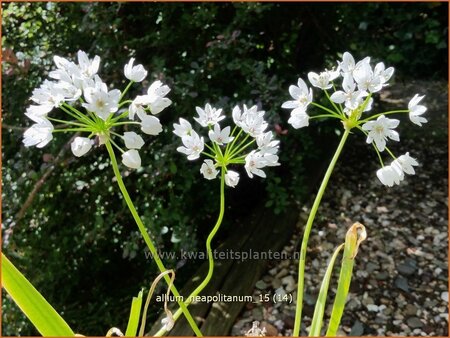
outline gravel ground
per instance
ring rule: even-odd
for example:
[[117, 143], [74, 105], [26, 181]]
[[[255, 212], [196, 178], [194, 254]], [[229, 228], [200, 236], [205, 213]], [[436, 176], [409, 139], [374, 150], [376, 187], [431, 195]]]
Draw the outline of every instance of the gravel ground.
[[[405, 107], [410, 98], [416, 93], [427, 93], [425, 103], [428, 107], [427, 117], [431, 122], [420, 128], [411, 124], [405, 115], [397, 129], [400, 133], [401, 143], [387, 142], [397, 156], [409, 151], [420, 163], [415, 176], [408, 176], [401, 185], [391, 188], [383, 187], [374, 174], [379, 165], [375, 152], [365, 141], [363, 135], [352, 135], [331, 179], [320, 208], [310, 237], [305, 280], [306, 287], [302, 335], [306, 335], [310, 324], [315, 302], [326, 265], [335, 247], [343, 241], [348, 227], [357, 220], [366, 226], [368, 238], [361, 246], [356, 260], [351, 288], [341, 326], [340, 335], [417, 336], [448, 336], [448, 145], [447, 84], [440, 82], [418, 82], [407, 85], [399, 84], [384, 93], [382, 105], [388, 108]], [[295, 298], [298, 260], [285, 260], [271, 263], [266, 273], [256, 285], [253, 295], [255, 303], [248, 303], [233, 327], [231, 335], [244, 335], [251, 327], [253, 321], [258, 320], [265, 329], [267, 336], [280, 335], [291, 335], [294, 321], [295, 306], [286, 302], [260, 302], [260, 295], [286, 294]], [[300, 214], [297, 233], [284, 249], [288, 253], [298, 250], [300, 238], [310, 207], [305, 206]], [[327, 324], [336, 287], [337, 271], [335, 271], [331, 286], [325, 320]], [[412, 93], [406, 99], [397, 100], [403, 93]]]

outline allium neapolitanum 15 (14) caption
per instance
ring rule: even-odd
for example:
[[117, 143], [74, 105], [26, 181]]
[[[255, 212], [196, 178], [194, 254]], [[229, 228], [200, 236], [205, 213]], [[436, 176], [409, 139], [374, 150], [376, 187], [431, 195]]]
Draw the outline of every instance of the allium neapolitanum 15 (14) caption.
[[[139, 127], [142, 132], [149, 135], [157, 135], [162, 131], [162, 127], [156, 115], [171, 104], [171, 100], [165, 97], [170, 91], [169, 87], [158, 81], [153, 82], [149, 88], [147, 94], [137, 96], [132, 100], [124, 100], [125, 95], [133, 83], [142, 81], [147, 76], [147, 72], [142, 65], [134, 65], [133, 57], [124, 68], [125, 77], [130, 81], [127, 87], [122, 92], [117, 89], [110, 89], [97, 74], [100, 66], [100, 57], [96, 56], [90, 60], [84, 51], [78, 51], [78, 64], [58, 56], [53, 57], [57, 69], [50, 72], [49, 77], [53, 80], [45, 80], [41, 86], [33, 91], [31, 99], [34, 103], [27, 110], [26, 115], [35, 123], [25, 132], [23, 141], [26, 146], [32, 146], [43, 147], [52, 140], [54, 132], [72, 132], [87, 133], [86, 137], [77, 135], [71, 144], [72, 153], [78, 157], [85, 155], [96, 144], [95, 139], [101, 145], [109, 142], [121, 152], [123, 164], [131, 168], [140, 168], [141, 160], [138, 150], [143, 146], [145, 142], [141, 135], [133, 131], [125, 131], [122, 135], [113, 130], [120, 126]], [[57, 118], [49, 116], [53, 109], [58, 109], [62, 116]], [[122, 149], [117, 140], [121, 141], [127, 150]], [[56, 127], [52, 123], [59, 123]], [[136, 121], [136, 116], [141, 121]]]
[[[418, 165], [417, 161], [407, 153], [397, 157], [393, 153], [386, 145], [388, 140], [399, 141], [399, 134], [394, 130], [399, 124], [400, 120], [389, 118], [394, 114], [409, 114], [410, 121], [419, 126], [428, 121], [422, 115], [426, 112], [426, 107], [419, 104], [423, 97], [416, 94], [410, 101], [407, 109], [389, 111], [371, 114], [375, 94], [383, 89], [388, 83], [394, 72], [394, 67], [386, 68], [383, 62], [379, 62], [372, 68], [369, 56], [357, 62], [350, 53], [345, 52], [339, 62], [330, 70], [326, 69], [319, 73], [312, 72], [308, 73], [308, 79], [312, 86], [321, 89], [328, 100], [328, 108], [313, 100], [313, 89], [307, 85], [303, 79], [299, 78], [297, 84], [289, 86], [289, 93], [293, 99], [283, 103], [281, 108], [292, 109], [288, 122], [296, 129], [308, 127], [310, 120], [329, 118], [341, 120], [344, 130], [340, 142], [327, 170], [315, 199], [303, 233], [299, 263], [297, 303], [293, 335], [298, 336], [300, 332], [304, 282], [305, 260], [308, 241], [313, 222], [330, 177], [351, 130], [360, 131], [366, 139], [367, 143], [372, 145], [379, 159], [381, 167], [376, 174], [382, 184], [391, 187], [395, 184], [399, 184], [405, 178], [405, 174], [411, 175], [415, 173], [414, 166]], [[392, 159], [389, 165], [385, 165], [381, 155], [385, 150]], [[337, 317], [333, 319], [334, 310], [330, 322], [339, 323], [342, 311], [335, 312]], [[312, 107], [320, 109], [321, 113], [309, 116], [308, 111]], [[334, 331], [330, 334], [335, 335]]]

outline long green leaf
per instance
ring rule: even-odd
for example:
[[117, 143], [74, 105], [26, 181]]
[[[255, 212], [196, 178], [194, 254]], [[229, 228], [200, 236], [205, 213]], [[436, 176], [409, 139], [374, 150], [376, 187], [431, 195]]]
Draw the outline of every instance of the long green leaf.
[[137, 332], [140, 316], [142, 304], [142, 299], [143, 293], [141, 290], [138, 295], [138, 297], [133, 297], [132, 302], [128, 323], [125, 335], [127, 337], [135, 337]]
[[336, 259], [344, 244], [341, 244], [334, 252], [329, 263], [322, 282], [318, 297], [315, 308], [314, 315], [312, 321], [311, 330], [310, 328], [309, 336], [320, 336], [320, 332], [322, 327], [324, 313], [325, 309], [327, 294], [332, 273]]
[[74, 332], [64, 320], [56, 311], [34, 287], [9, 260], [2, 252], [2, 285], [15, 302], [36, 328], [42, 336], [75, 336]]
[[[354, 259], [358, 251], [359, 245], [366, 237], [365, 227], [359, 223], [354, 223], [347, 233], [346, 236], [344, 251], [339, 279], [337, 292], [335, 298], [328, 328], [325, 336], [336, 336], [339, 325], [342, 317], [351, 280], [354, 263]], [[358, 234], [358, 230], [362, 230], [360, 234]]]

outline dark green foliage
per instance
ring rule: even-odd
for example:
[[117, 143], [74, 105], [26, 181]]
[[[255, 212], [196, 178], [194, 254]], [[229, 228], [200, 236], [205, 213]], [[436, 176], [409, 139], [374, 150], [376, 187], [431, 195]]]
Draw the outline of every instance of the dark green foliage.
[[[228, 114], [235, 104], [257, 104], [268, 113], [271, 130], [276, 128], [281, 144], [281, 167], [267, 169], [268, 180], [248, 180], [242, 171], [241, 182], [236, 189], [228, 189], [227, 198], [231, 206], [225, 217], [225, 224], [261, 201], [279, 213], [288, 205], [302, 200], [312, 173], [317, 175], [321, 160], [328, 150], [329, 141], [334, 139], [335, 124], [325, 125], [319, 131], [308, 129], [293, 131], [286, 123], [288, 114], [280, 109], [281, 103], [288, 99], [287, 87], [310, 70], [321, 70], [347, 49], [358, 57], [369, 55], [395, 67], [397, 79], [412, 77], [445, 77], [447, 67], [447, 3], [404, 4], [400, 3], [345, 4], [177, 3], [3, 3], [3, 92], [3, 196], [3, 228], [5, 234], [13, 230], [4, 249], [11, 259], [47, 298], [78, 333], [102, 336], [112, 326], [125, 328], [131, 297], [155, 277], [154, 263], [145, 259], [143, 242], [114, 182], [106, 151], [100, 148], [80, 159], [75, 159], [68, 149], [44, 184], [22, 219], [16, 224], [16, 214], [37, 182], [69, 139], [69, 135], [59, 135], [44, 149], [25, 149], [21, 143], [22, 128], [30, 124], [23, 114], [33, 89], [41, 83], [51, 68], [53, 55], [73, 58], [79, 48], [102, 57], [101, 77], [121, 90], [124, 86], [123, 66], [132, 55], [149, 70], [148, 82], [129, 93], [135, 95], [155, 79], [161, 79], [173, 89], [169, 96], [175, 103], [160, 116], [165, 129], [161, 135], [147, 140], [146, 150], [141, 153], [144, 169], [125, 173], [125, 182], [146, 225], [161, 250], [200, 249], [217, 215], [219, 183], [203, 180], [199, 174], [199, 162], [189, 162], [175, 150], [180, 140], [172, 135], [171, 126], [180, 117], [191, 118], [195, 113], [194, 107], [208, 102], [222, 106]], [[3, 335], [32, 335], [36, 333], [8, 298], [3, 298]], [[188, 263], [178, 272], [176, 284], [180, 286], [195, 266]], [[173, 259], [166, 264], [172, 267], [177, 263]]]

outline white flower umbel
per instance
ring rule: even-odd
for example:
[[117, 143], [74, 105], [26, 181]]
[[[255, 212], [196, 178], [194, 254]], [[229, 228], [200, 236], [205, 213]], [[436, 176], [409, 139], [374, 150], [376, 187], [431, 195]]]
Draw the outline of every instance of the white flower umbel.
[[86, 154], [92, 148], [93, 144], [93, 140], [85, 137], [76, 137], [71, 144], [71, 148], [72, 152], [76, 157], [80, 157]]
[[[345, 130], [357, 129], [365, 135], [367, 144], [372, 144], [379, 157], [382, 168], [384, 164], [380, 153], [386, 150], [394, 160], [397, 159], [386, 146], [387, 140], [400, 141], [399, 133], [395, 129], [399, 124], [399, 120], [390, 118], [391, 114], [409, 113], [410, 121], [419, 126], [428, 121], [423, 115], [428, 109], [420, 103], [424, 96], [415, 95], [410, 101], [407, 109], [395, 110], [372, 114], [376, 95], [388, 85], [394, 73], [394, 67], [386, 67], [383, 62], [378, 62], [372, 68], [370, 56], [357, 61], [349, 52], [343, 52], [342, 60], [338, 60], [332, 71], [326, 70], [319, 72], [308, 72], [308, 78], [311, 85], [322, 90], [329, 103], [326, 107], [313, 99], [312, 92], [300, 78], [296, 86], [289, 86], [289, 94], [294, 100], [284, 102], [281, 107], [292, 110], [288, 122], [296, 129], [309, 126], [312, 120], [328, 118], [341, 120]], [[391, 179], [396, 176], [388, 168], [379, 174], [389, 183], [402, 181]], [[233, 112], [233, 119], [243, 120], [239, 111]], [[314, 114], [314, 108], [322, 110], [320, 114]], [[393, 170], [394, 172], [399, 164], [395, 162]]]
[[[265, 113], [256, 106], [248, 107], [244, 104], [243, 107], [235, 106], [232, 111], [232, 118], [235, 126], [226, 126], [222, 128], [219, 123], [225, 118], [220, 107], [219, 109], [207, 104], [204, 109], [196, 107], [199, 116], [195, 118], [199, 125], [208, 129], [208, 134], [211, 145], [206, 144], [189, 122], [180, 117], [179, 124], [174, 124], [174, 134], [181, 137], [183, 145], [177, 148], [179, 152], [186, 154], [189, 160], [195, 160], [202, 154], [210, 158], [203, 163], [200, 171], [206, 179], [216, 178], [220, 168], [225, 184], [232, 187], [236, 186], [239, 181], [239, 174], [235, 171], [229, 169], [230, 166], [245, 165], [250, 179], [255, 175], [265, 178], [265, 174], [261, 169], [265, 167], [279, 165], [277, 153], [279, 146], [279, 141], [273, 139], [273, 132], [265, 132], [269, 124], [264, 119]], [[250, 155], [258, 157], [256, 166], [249, 166], [247, 162]]]
[[147, 75], [147, 72], [141, 64], [134, 66], [133, 66], [135, 59], [131, 58], [128, 64], [125, 65], [124, 70], [125, 77], [131, 81], [136, 82], [142, 82]]
[[[94, 138], [98, 138], [98, 145], [111, 145], [117, 148], [123, 155], [123, 163], [131, 168], [137, 168], [141, 162], [137, 149], [141, 149], [144, 144], [144, 139], [134, 131], [127, 131], [122, 135], [112, 130], [126, 125], [140, 127], [142, 132], [151, 135], [158, 135], [162, 130], [162, 126], [158, 118], [148, 115], [159, 113], [172, 103], [166, 96], [171, 91], [169, 87], [156, 80], [147, 91], [147, 95], [139, 96], [131, 100], [125, 100], [124, 97], [132, 84], [143, 80], [147, 74], [141, 65], [133, 66], [134, 58], [124, 67], [125, 76], [131, 81], [123, 91], [109, 87], [98, 75], [100, 64], [100, 57], [96, 56], [91, 60], [85, 52], [79, 51], [77, 54], [78, 64], [58, 56], [54, 57], [56, 68], [49, 73], [50, 80], [45, 80], [40, 87], [34, 90], [31, 99], [34, 103], [28, 107], [25, 115], [35, 122], [24, 134], [24, 145], [42, 147], [52, 140], [54, 132], [73, 132], [86, 133], [86, 137], [76, 137], [71, 145], [72, 153], [78, 157], [85, 155], [94, 146]], [[113, 140], [115, 136], [125, 143], [125, 147], [134, 151], [125, 151]], [[66, 116], [61, 118], [51, 117], [55, 111]], [[133, 120], [135, 114], [139, 116], [140, 122], [129, 121], [128, 117]], [[129, 109], [122, 109], [124, 105], [129, 105]], [[58, 122], [57, 126], [53, 127], [52, 122]]]

